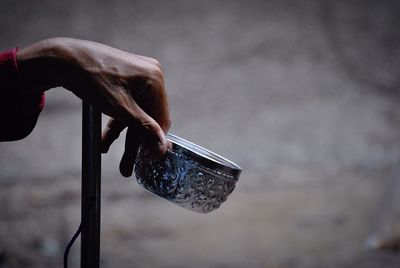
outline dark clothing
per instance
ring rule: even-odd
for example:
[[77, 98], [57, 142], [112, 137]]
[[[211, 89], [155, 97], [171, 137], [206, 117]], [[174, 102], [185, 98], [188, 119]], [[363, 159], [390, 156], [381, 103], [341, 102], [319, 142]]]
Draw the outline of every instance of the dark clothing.
[[1, 100], [0, 107], [0, 141], [12, 141], [21, 139], [29, 135], [35, 126], [39, 115], [43, 108], [45, 103], [45, 98], [44, 93], [34, 93], [30, 90], [29, 85], [24, 85], [20, 78], [16, 56], [18, 48], [16, 48], [0, 53], [0, 96]]

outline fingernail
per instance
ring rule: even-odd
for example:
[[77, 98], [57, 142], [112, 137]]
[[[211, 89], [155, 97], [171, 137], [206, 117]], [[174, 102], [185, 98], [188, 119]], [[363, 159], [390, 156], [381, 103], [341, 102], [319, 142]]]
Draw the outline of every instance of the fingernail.
[[163, 133], [160, 138], [160, 142], [164, 144], [166, 141], [166, 137]]

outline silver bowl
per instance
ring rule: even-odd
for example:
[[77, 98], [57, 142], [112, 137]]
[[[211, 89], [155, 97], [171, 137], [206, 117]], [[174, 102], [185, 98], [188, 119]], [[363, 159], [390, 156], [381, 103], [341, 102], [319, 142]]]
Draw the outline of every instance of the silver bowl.
[[134, 167], [136, 177], [139, 184], [151, 192], [159, 196], [180, 206], [196, 212], [207, 213], [219, 208], [233, 190], [241, 172], [241, 168], [232, 162], [208, 150], [181, 138], [171, 134], [167, 134], [167, 139], [172, 142], [172, 149], [168, 151], [161, 159], [154, 159], [142, 146], [139, 150]]

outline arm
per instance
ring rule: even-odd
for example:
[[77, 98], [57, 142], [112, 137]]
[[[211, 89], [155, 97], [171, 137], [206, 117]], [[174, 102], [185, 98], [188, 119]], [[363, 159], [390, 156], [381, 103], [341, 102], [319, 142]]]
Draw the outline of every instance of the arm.
[[130, 176], [132, 172], [134, 159], [139, 144], [144, 144], [156, 154], [163, 155], [167, 149], [167, 143], [164, 133], [169, 129], [170, 123], [167, 101], [161, 68], [158, 62], [153, 59], [129, 53], [94, 42], [65, 38], [55, 38], [39, 42], [21, 50], [17, 53], [17, 57], [22, 83], [31, 87], [34, 92], [38, 93], [56, 86], [60, 86], [69, 90], [82, 99], [95, 106], [101, 111], [113, 118], [108, 124], [103, 134], [103, 151], [106, 152], [111, 144], [125, 127], [128, 127], [125, 149], [120, 166], [121, 173], [125, 176]]

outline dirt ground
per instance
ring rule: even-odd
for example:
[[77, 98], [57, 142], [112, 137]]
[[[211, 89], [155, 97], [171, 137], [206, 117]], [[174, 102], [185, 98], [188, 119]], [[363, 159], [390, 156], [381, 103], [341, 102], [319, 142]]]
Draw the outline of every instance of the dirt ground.
[[[173, 268], [187, 267], [234, 268], [238, 267], [271, 268], [355, 267], [362, 268], [400, 267], [400, 253], [365, 250], [365, 241], [379, 220], [382, 203], [392, 173], [400, 158], [400, 75], [400, 5], [398, 1], [176, 1], [22, 1], [0, 0], [1, 10], [8, 10], [0, 15], [0, 50], [17, 45], [23, 46], [46, 37], [66, 36], [97, 41], [129, 51], [157, 58], [163, 65], [173, 121], [171, 132], [217, 152], [242, 166], [243, 172], [235, 190], [225, 204], [213, 213], [204, 215], [185, 210], [154, 196], [138, 186], [134, 177], [125, 180], [118, 172], [118, 162], [123, 150], [124, 140], [119, 140], [103, 158], [101, 267], [136, 267]], [[60, 87], [47, 92], [47, 105], [33, 133], [22, 141], [0, 144], [0, 267], [61, 267], [64, 248], [80, 223], [81, 102], [73, 94]], [[71, 252], [70, 267], [79, 267], [79, 240]]]

